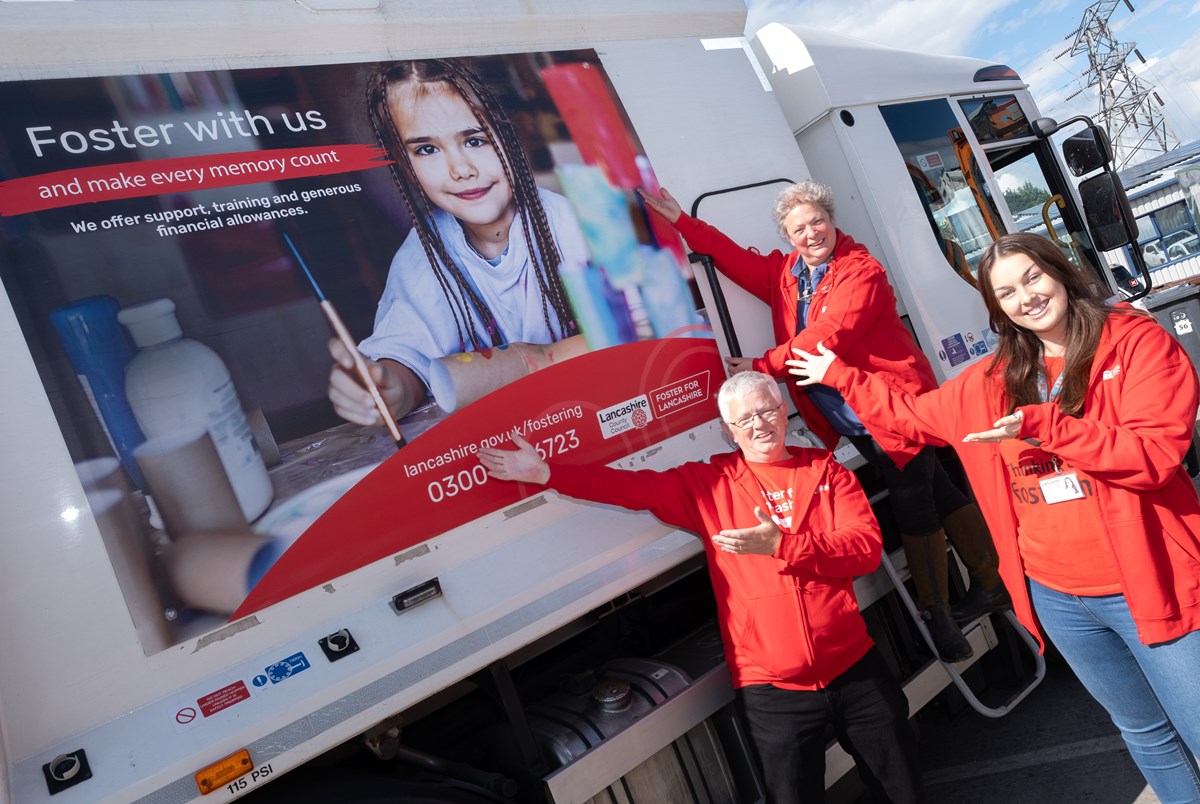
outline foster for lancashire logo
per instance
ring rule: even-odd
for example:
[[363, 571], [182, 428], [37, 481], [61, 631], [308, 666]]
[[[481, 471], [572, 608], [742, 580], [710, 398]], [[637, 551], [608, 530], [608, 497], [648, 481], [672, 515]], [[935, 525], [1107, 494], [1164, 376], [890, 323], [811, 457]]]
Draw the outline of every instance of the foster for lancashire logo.
[[649, 400], [645, 394], [634, 398], [597, 412], [597, 417], [603, 437], [608, 439], [630, 430], [644, 428], [653, 418], [650, 408]]

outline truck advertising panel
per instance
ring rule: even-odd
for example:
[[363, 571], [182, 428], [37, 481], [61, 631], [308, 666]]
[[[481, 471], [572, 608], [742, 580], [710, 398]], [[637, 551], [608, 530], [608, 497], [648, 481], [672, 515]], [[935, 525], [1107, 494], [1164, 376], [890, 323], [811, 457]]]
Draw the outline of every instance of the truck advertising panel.
[[150, 654], [424, 542], [538, 491], [489, 481], [475, 453], [519, 434], [552, 460], [607, 462], [711, 420], [722, 367], [680, 242], [671, 227], [645, 211], [634, 190], [658, 191], [654, 172], [593, 50], [462, 58], [0, 82], [0, 275], [87, 498], [144, 649]]

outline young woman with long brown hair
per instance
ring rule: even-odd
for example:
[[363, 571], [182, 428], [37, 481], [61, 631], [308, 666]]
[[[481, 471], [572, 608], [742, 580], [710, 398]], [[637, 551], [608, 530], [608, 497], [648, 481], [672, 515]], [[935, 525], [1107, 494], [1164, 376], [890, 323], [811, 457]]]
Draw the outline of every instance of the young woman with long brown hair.
[[1001, 343], [994, 358], [974, 365], [938, 389], [915, 397], [844, 363], [822, 347], [789, 362], [802, 384], [821, 382], [838, 388], [863, 419], [925, 443], [954, 445], [972, 483], [1000, 554], [1000, 570], [1020, 622], [1039, 638], [1048, 635], [1091, 694], [1107, 709], [1143, 774], [1163, 802], [1200, 802], [1200, 776], [1195, 757], [1200, 743], [1200, 507], [1200, 500], [1181, 463], [1192, 439], [1200, 396], [1200, 383], [1185, 351], [1152, 317], [1127, 305], [1107, 306], [1082, 274], [1052, 242], [1032, 234], [1003, 235], [985, 252], [979, 264], [979, 288]]

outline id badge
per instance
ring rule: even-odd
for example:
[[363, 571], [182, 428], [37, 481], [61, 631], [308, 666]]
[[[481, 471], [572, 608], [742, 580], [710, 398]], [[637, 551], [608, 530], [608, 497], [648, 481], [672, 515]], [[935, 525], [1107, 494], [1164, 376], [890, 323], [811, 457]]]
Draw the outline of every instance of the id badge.
[[1075, 499], [1081, 499], [1085, 496], [1074, 472], [1051, 475], [1038, 480], [1046, 503], [1053, 504]]

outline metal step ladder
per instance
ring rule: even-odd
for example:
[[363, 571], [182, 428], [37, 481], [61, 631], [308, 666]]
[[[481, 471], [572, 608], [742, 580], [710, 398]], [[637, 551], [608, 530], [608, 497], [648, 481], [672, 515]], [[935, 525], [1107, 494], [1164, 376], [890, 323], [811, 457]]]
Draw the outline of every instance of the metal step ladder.
[[[906, 578], [897, 567], [895, 557], [885, 552], [882, 557], [881, 566], [888, 576], [897, 594], [932, 654], [935, 662], [939, 664], [970, 706], [981, 715], [992, 718], [999, 718], [1008, 713], [1031, 693], [1043, 680], [1046, 670], [1045, 660], [1034, 637], [1019, 623], [1011, 610], [1003, 612], [1003, 617], [1016, 635], [1028, 649], [1034, 661], [1034, 671], [1027, 683], [999, 706], [989, 706], [983, 703], [962, 677], [960, 667], [964, 670], [970, 661], [952, 664], [944, 662], [939, 658], [929, 633], [904, 582]], [[970, 643], [973, 630], [983, 628], [991, 628], [990, 615], [985, 615], [967, 625], [964, 630]], [[899, 558], [903, 560], [903, 551], [897, 551]], [[995, 645], [989, 643], [988, 650]]]

